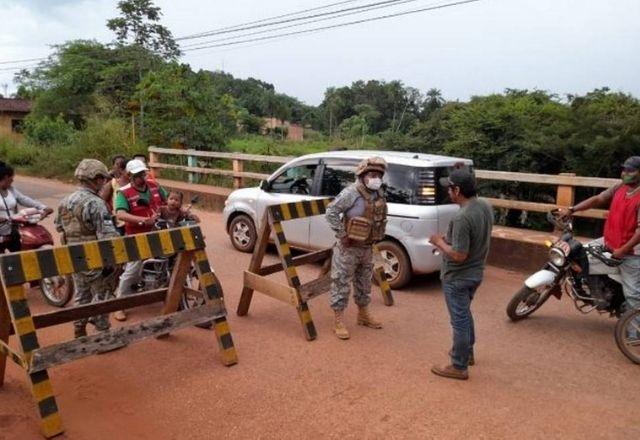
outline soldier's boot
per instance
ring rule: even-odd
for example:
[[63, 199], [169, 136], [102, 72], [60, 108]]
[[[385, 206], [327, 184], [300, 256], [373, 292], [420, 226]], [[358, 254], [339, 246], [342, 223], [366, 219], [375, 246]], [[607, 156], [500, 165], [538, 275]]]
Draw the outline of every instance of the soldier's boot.
[[74, 338], [78, 338], [82, 337], [87, 336], [86, 327], [86, 325], [82, 324], [74, 324]]
[[363, 308], [359, 306], [358, 310], [357, 323], [358, 325], [362, 325], [371, 328], [378, 329], [382, 328], [382, 323], [374, 319], [369, 312], [368, 307], [364, 306]]
[[335, 313], [334, 327], [334, 331], [336, 335], [339, 339], [345, 339], [343, 340], [349, 339], [350, 335], [343, 321], [344, 315], [344, 311], [340, 311], [336, 310]]
[[94, 316], [89, 318], [89, 322], [93, 325], [94, 325], [97, 331], [104, 331], [109, 330], [111, 325], [107, 314], [102, 314], [104, 315], [100, 315]]

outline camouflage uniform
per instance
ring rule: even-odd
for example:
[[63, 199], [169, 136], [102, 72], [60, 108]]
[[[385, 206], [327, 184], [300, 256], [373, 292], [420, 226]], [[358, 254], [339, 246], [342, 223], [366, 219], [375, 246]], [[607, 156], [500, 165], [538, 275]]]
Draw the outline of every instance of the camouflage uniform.
[[[119, 236], [104, 200], [99, 197], [97, 193], [86, 187], [81, 187], [77, 191], [66, 197], [59, 203], [58, 214], [55, 220], [56, 229], [63, 234], [66, 244], [78, 243], [100, 239], [114, 238]], [[75, 287], [74, 298], [75, 305], [82, 305], [105, 300], [109, 298], [113, 292], [115, 279], [115, 270], [99, 269], [80, 272], [72, 275]], [[89, 321], [100, 331], [108, 329], [110, 325], [107, 313], [87, 319], [75, 320], [74, 325], [76, 332], [76, 336], [86, 334], [86, 325]]]
[[372, 244], [354, 244], [348, 247], [343, 246], [340, 239], [347, 235], [343, 216], [347, 218], [362, 216], [365, 208], [365, 202], [357, 188], [357, 184], [352, 184], [343, 190], [327, 208], [326, 213], [326, 218], [330, 226], [336, 233], [338, 240], [333, 251], [331, 274], [332, 283], [330, 293], [330, 305], [333, 310], [343, 310], [347, 307], [351, 283], [354, 283], [354, 301], [358, 306], [365, 307], [370, 303], [371, 284], [373, 271], [372, 250]]

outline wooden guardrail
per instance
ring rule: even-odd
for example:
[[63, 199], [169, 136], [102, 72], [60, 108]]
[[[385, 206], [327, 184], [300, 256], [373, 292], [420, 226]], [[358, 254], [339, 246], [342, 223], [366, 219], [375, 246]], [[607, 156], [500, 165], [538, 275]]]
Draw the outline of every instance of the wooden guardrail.
[[[286, 163], [294, 158], [293, 156], [276, 156], [221, 152], [215, 152], [149, 147], [150, 166], [158, 176], [162, 169], [180, 170], [189, 173], [189, 182], [193, 183], [197, 182], [197, 174], [229, 176], [233, 178], [233, 188], [244, 188], [244, 179], [268, 179], [269, 174], [244, 171], [244, 162], [252, 162], [282, 164]], [[494, 207], [537, 212], [547, 212], [553, 208], [572, 206], [575, 202], [575, 191], [576, 187], [597, 188], [607, 188], [616, 184], [620, 180], [605, 178], [576, 176], [571, 173], [555, 175], [484, 170], [475, 170], [476, 176], [479, 180], [516, 182], [538, 184], [553, 185], [557, 186], [555, 204], [496, 198], [486, 198]], [[232, 169], [203, 168], [198, 166], [198, 158], [231, 160]], [[608, 211], [594, 209], [577, 213], [577, 216], [600, 219], [605, 219]], [[172, 164], [160, 161], [160, 155], [182, 156], [187, 158], [187, 165]]]

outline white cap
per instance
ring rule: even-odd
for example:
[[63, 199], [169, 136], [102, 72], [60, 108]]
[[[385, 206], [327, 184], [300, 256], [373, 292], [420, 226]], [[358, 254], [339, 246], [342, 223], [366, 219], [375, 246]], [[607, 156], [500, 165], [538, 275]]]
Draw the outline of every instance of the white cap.
[[126, 172], [133, 175], [137, 174], [143, 171], [148, 171], [148, 169], [144, 163], [140, 160], [138, 159], [135, 159], [128, 161], [126, 165]]

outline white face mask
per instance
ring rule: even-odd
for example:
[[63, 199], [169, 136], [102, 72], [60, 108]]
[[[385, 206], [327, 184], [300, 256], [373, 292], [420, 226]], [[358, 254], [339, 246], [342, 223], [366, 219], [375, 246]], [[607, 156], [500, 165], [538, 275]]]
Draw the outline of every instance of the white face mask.
[[382, 185], [382, 179], [380, 178], [370, 178], [366, 184], [367, 188], [373, 191], [377, 191]]

